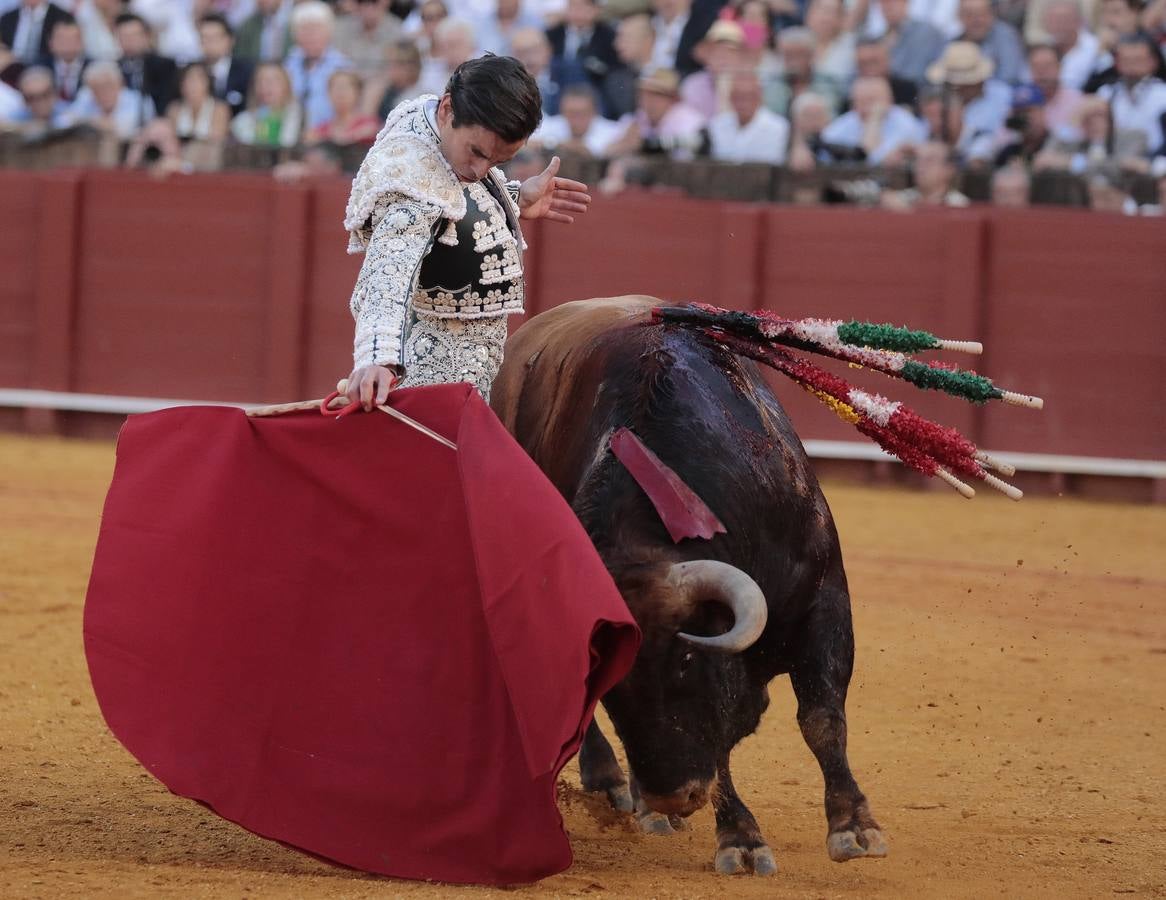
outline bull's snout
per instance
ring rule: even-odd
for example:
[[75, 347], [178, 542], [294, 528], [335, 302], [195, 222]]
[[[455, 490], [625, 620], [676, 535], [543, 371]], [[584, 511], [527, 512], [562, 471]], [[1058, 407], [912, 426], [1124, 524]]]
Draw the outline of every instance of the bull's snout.
[[674, 792], [667, 794], [654, 794], [641, 791], [641, 796], [644, 802], [652, 811], [667, 815], [689, 816], [707, 804], [710, 798], [711, 786], [707, 781], [691, 780]]

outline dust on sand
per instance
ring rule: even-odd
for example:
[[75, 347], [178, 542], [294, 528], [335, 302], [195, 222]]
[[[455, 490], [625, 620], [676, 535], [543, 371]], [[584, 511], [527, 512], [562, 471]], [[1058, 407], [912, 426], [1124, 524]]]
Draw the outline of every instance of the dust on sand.
[[798, 732], [787, 680], [772, 684], [773, 703], [758, 734], [740, 744], [733, 758], [735, 782], [776, 852], [781, 872], [771, 879], [717, 877], [711, 869], [715, 841], [710, 810], [692, 816], [689, 830], [670, 838], [642, 836], [580, 791], [574, 763], [563, 774], [561, 807], [577, 856], [572, 870], [537, 885], [505, 891], [392, 881], [334, 867], [245, 832], [159, 786], [106, 730], [90, 690], [81, 642], [82, 605], [101, 506], [114, 461], [112, 444], [0, 437], [0, 897], [562, 897], [604, 894], [631, 897], [1042, 897], [1166, 896], [1166, 806], [1162, 803], [1166, 732], [1166, 509], [1037, 498], [1017, 504], [986, 495], [970, 503], [948, 493], [900, 492], [827, 485], [827, 492], [840, 526], [854, 601], [858, 658], [848, 706], [851, 763], [891, 844], [889, 859], [835, 864], [826, 857], [821, 777]]

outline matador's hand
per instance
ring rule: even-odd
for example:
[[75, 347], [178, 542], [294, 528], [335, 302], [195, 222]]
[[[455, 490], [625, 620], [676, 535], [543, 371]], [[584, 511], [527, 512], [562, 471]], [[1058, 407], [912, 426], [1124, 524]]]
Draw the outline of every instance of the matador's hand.
[[399, 371], [394, 371], [386, 367], [373, 365], [356, 368], [347, 379], [347, 398], [350, 403], [360, 402], [366, 412], [372, 410], [374, 404], [381, 407], [386, 401], [389, 393], [400, 379]]
[[521, 219], [545, 218], [552, 221], [570, 224], [574, 221], [572, 213], [586, 213], [591, 200], [587, 185], [570, 179], [555, 177], [560, 165], [560, 157], [554, 156], [545, 170], [537, 176], [528, 179], [522, 183], [519, 194], [519, 204]]

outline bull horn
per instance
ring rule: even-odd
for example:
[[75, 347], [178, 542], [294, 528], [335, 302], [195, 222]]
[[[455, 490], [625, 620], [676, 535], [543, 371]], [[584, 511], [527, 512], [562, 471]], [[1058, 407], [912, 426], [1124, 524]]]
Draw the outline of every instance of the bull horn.
[[730, 608], [734, 615], [734, 624], [728, 632], [715, 636], [698, 636], [682, 632], [677, 635], [687, 642], [725, 653], [741, 653], [756, 642], [765, 628], [768, 610], [764, 595], [755, 581], [743, 571], [729, 564], [712, 560], [697, 560], [671, 565], [666, 581], [678, 592], [681, 604], [691, 608], [702, 600], [715, 600]]

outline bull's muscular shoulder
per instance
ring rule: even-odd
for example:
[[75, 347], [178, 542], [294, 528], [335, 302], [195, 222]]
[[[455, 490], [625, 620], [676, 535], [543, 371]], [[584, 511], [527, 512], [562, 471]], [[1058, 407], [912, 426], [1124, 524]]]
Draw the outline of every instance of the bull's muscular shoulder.
[[520, 403], [553, 419], [556, 405], [567, 400], [561, 387], [576, 382], [579, 371], [587, 361], [598, 337], [619, 324], [635, 325], [647, 320], [650, 310], [662, 304], [658, 298], [642, 295], [625, 295], [568, 302], [538, 315], [522, 326], [507, 342], [503, 365], [491, 389], [491, 406], [510, 431], [514, 432]]

